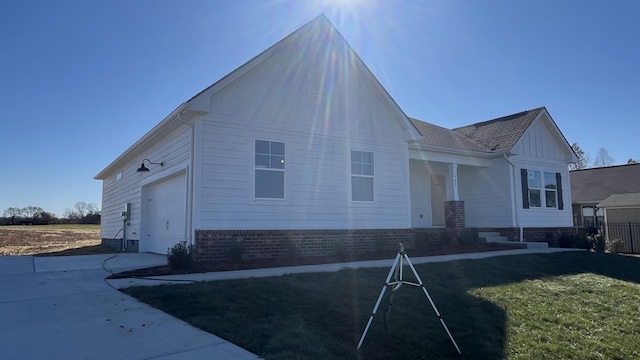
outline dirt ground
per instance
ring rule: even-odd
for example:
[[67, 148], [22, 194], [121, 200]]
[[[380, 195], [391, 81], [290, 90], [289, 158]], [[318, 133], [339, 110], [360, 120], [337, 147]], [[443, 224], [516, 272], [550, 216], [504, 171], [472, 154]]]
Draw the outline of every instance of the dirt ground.
[[101, 246], [100, 231], [98, 226], [93, 226], [89, 225], [85, 226], [79, 225], [72, 226], [58, 225], [49, 225], [45, 226], [4, 226], [0, 227], [0, 255], [70, 255], [103, 253], [109, 251]]

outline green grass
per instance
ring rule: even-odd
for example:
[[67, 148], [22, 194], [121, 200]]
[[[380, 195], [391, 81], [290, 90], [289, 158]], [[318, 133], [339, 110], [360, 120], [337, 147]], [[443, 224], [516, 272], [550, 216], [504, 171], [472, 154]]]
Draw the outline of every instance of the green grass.
[[[571, 252], [543, 255], [511, 256], [420, 265], [416, 268], [466, 359], [626, 359], [640, 357], [640, 258], [606, 254]], [[356, 352], [356, 346], [389, 270], [389, 268], [344, 271], [322, 274], [300, 274], [264, 279], [252, 279], [125, 289], [125, 292], [190, 323], [239, 345], [267, 359], [431, 359], [456, 358], [457, 354], [420, 288], [404, 286], [395, 294], [385, 331], [384, 312], [387, 308], [387, 297], [378, 311], [361, 350]]]

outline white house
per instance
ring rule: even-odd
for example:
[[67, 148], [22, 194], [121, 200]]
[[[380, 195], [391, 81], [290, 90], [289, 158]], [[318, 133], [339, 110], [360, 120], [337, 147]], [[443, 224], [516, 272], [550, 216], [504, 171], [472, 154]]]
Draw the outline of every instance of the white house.
[[[194, 244], [199, 260], [214, 261], [223, 258], [229, 245], [241, 240], [249, 257], [276, 256], [293, 242], [303, 254], [329, 253], [337, 241], [344, 241], [350, 251], [360, 251], [370, 246], [375, 236], [411, 242], [416, 232], [437, 233], [446, 228], [460, 229], [473, 227], [497, 231], [514, 240], [539, 240], [540, 234], [572, 227], [570, 188], [567, 166], [577, 158], [545, 107], [451, 130], [407, 117], [328, 19], [322, 14], [178, 107], [95, 177], [103, 182], [102, 241], [131, 250], [162, 253], [182, 239]], [[138, 172], [142, 163], [148, 172]]]

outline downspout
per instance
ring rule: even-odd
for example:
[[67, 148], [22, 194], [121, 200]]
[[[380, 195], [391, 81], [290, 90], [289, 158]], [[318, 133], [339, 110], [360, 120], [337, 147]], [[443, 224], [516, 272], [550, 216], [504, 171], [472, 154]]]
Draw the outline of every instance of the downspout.
[[516, 166], [510, 160], [507, 154], [503, 154], [505, 161], [510, 165], [511, 169], [511, 179], [512, 179], [510, 188], [511, 192], [512, 204], [513, 205], [512, 210], [512, 219], [515, 224], [515, 226], [519, 228], [519, 241], [524, 243], [524, 236], [523, 227], [519, 224], [518, 211], [516, 203], [516, 180], [517, 176], [516, 171]]
[[195, 128], [194, 123], [190, 123], [182, 119], [181, 115], [183, 111], [179, 111], [177, 115], [177, 119], [186, 125], [190, 127], [191, 131], [191, 145], [189, 157], [190, 159], [189, 165], [188, 184], [188, 196], [189, 200], [187, 206], [187, 213], [188, 221], [185, 222], [189, 224], [189, 229], [188, 233], [189, 239], [189, 245], [193, 246], [194, 233], [193, 224], [193, 186], [194, 180], [193, 178], [195, 173], [194, 170], [194, 156]]

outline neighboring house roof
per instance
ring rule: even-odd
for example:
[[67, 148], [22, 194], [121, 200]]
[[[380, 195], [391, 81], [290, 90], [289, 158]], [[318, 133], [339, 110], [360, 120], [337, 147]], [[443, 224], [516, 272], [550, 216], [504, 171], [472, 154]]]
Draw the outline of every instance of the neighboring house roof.
[[598, 204], [612, 195], [617, 194], [622, 195], [636, 193], [640, 193], [640, 164], [629, 164], [616, 166], [586, 169], [571, 171], [570, 175], [572, 198], [573, 203], [580, 204]]
[[610, 196], [603, 201], [598, 204], [597, 207], [602, 208], [625, 207], [640, 207], [640, 193], [631, 193], [627, 194], [615, 194]]
[[454, 132], [465, 136], [479, 145], [486, 151], [495, 152], [511, 150], [531, 124], [545, 108], [541, 107], [534, 109], [525, 111], [495, 119], [453, 129]]

